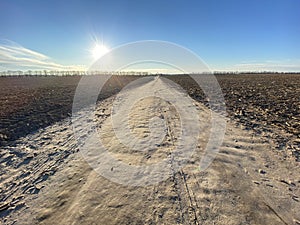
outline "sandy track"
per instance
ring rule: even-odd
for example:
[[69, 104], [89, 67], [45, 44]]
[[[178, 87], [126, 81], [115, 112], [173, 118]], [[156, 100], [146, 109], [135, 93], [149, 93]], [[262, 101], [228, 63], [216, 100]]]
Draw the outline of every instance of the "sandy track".
[[[169, 159], [169, 167], [172, 172], [170, 178], [156, 185], [141, 187], [124, 186], [112, 182], [96, 173], [86, 162], [77, 150], [76, 143], [72, 135], [72, 129], [69, 119], [47, 128], [31, 136], [18, 141], [17, 146], [9, 148], [1, 159], [7, 159], [15, 147], [19, 153], [21, 146], [36, 146], [36, 153], [29, 162], [26, 155], [19, 157], [22, 163], [13, 162], [6, 166], [7, 170], [1, 176], [2, 196], [5, 196], [2, 213], [2, 222], [9, 224], [300, 224], [300, 190], [299, 165], [295, 162], [283, 160], [280, 154], [272, 151], [272, 144], [267, 140], [228, 121], [226, 135], [219, 153], [214, 161], [206, 171], [198, 171], [200, 159], [208, 139], [208, 133], [203, 131], [199, 137], [199, 143], [195, 153], [186, 166], [179, 171], [172, 170], [174, 159], [168, 157], [176, 145], [180, 128], [179, 116], [174, 107], [158, 98], [148, 98], [141, 101], [132, 110], [131, 125], [134, 133], [138, 135], [147, 135], [147, 123], [154, 115], [165, 119], [167, 127], [164, 140], [154, 151], [138, 152], [133, 152], [117, 140], [113, 132], [111, 122], [107, 119], [110, 113], [109, 109], [114, 99], [110, 98], [102, 102], [98, 107], [95, 119], [104, 144], [111, 154], [130, 165], [138, 165], [155, 163], [163, 158]], [[199, 113], [202, 131], [209, 130], [210, 111], [201, 104], [194, 101]], [[166, 89], [166, 84], [161, 79], [149, 82]], [[26, 171], [30, 172], [29, 176], [18, 178]], [[23, 208], [13, 202], [21, 196], [19, 202]], [[34, 154], [34, 151], [27, 149], [25, 154]], [[43, 179], [47, 170], [49, 174], [49, 179]], [[148, 110], [148, 114], [143, 113], [141, 109]], [[120, 99], [125, 104], [127, 99]]]

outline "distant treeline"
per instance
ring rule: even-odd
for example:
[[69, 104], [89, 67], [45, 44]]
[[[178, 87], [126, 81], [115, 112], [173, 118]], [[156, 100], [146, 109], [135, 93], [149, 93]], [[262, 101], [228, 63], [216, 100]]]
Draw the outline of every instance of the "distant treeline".
[[246, 72], [248, 71], [240, 72], [241, 71], [233, 72], [224, 72], [214, 71], [216, 72], [212, 72], [216, 75], [224, 75], [229, 74], [227, 75], [238, 74], [300, 74], [300, 72], [282, 72], [266, 71], [254, 71]]
[[100, 75], [98, 74], [105, 75], [150, 75], [150, 73], [146, 72], [140, 72], [130, 71], [122, 72], [124, 71], [117, 72], [97, 71], [52, 71], [42, 70], [44, 71], [36, 70], [21, 71], [17, 71], [7, 70], [9, 71], [4, 71], [0, 72], [0, 76], [71, 76], [76, 75], [74, 76], [93, 75]]
[[[111, 72], [103, 71], [54, 71], [42, 70], [44, 71], [39, 70], [17, 71], [7, 70], [9, 71], [2, 71], [0, 72], [0, 76], [73, 76], [94, 75], [136, 75], [140, 76], [151, 75], [185, 75], [183, 74], [172, 74], [152, 73], [146, 72], [128, 71], [124, 72], [124, 71]], [[235, 72], [230, 72], [214, 71], [213, 74], [218, 75], [223, 75], [244, 74], [300, 74], [300, 72], [276, 72], [272, 71], [242, 72], [237, 71]], [[200, 73], [192, 73], [195, 74], [202, 74]]]

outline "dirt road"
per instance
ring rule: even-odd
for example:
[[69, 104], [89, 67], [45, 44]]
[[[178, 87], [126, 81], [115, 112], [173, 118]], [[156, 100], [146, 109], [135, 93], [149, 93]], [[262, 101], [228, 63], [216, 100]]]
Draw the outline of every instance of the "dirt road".
[[[131, 109], [129, 123], [132, 132], [139, 140], [150, 136], [149, 125], [153, 118], [161, 118], [164, 122], [164, 127], [160, 131], [164, 135], [153, 140], [158, 141], [160, 137], [162, 142], [144, 151], [133, 150], [120, 141], [116, 135], [111, 119], [111, 106], [117, 101], [120, 107], [124, 104], [128, 104], [128, 97], [138, 92], [149, 90], [150, 86], [162, 91], [167, 90], [176, 95], [186, 96], [181, 90], [171, 86], [159, 77], [140, 86], [129, 89], [125, 94], [102, 101], [97, 107], [93, 122], [103, 144], [111, 156], [127, 165], [132, 166], [152, 165], [164, 159], [167, 163], [165, 170], [169, 172], [168, 178], [158, 183], [138, 186], [120, 184], [100, 175], [88, 164], [80, 152], [73, 134], [71, 119], [64, 120], [17, 141], [15, 146], [6, 147], [2, 152], [1, 163], [1, 194], [2, 198], [1, 219], [4, 224], [203, 224], [300, 224], [300, 167], [296, 162], [284, 160], [278, 152], [273, 151], [272, 142], [257, 135], [245, 127], [236, 127], [232, 121], [227, 120], [227, 127], [223, 143], [216, 157], [207, 170], [200, 172], [199, 165], [209, 138], [211, 112], [202, 104], [190, 99], [199, 116], [201, 130], [195, 151], [184, 166], [178, 170], [172, 152], [180, 146], [181, 118], [176, 108], [169, 102], [157, 97], [148, 97], [136, 102]], [[109, 162], [99, 156], [91, 155], [106, 165], [100, 168], [108, 168]], [[106, 174], [118, 174], [118, 167], [110, 166]], [[149, 176], [138, 177], [146, 184]], [[81, 124], [83, 132], [85, 124]], [[151, 177], [156, 176], [150, 171]], [[116, 175], [114, 181], [118, 180]]]

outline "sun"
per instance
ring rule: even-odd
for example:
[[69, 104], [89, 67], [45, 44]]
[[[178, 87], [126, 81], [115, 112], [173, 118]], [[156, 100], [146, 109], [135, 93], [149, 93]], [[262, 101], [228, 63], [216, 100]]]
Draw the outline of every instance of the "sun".
[[96, 44], [92, 50], [92, 52], [91, 50], [92, 56], [94, 59], [95, 60], [99, 59], [99, 58], [108, 52], [109, 52], [109, 49], [104, 45], [100, 44]]

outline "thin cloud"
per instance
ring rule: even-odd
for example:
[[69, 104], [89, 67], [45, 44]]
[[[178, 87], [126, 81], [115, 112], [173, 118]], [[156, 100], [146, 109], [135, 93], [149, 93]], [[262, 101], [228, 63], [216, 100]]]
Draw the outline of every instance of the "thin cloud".
[[35, 51], [26, 48], [14, 42], [7, 40], [0, 40], [0, 68], [3, 70], [85, 70], [85, 66], [76, 65], [72, 65], [68, 66], [57, 63], [51, 60], [51, 58], [45, 55]]
[[235, 71], [242, 72], [261, 72], [265, 71], [276, 72], [300, 72], [300, 60], [292, 60], [287, 60], [280, 61], [274, 60], [269, 60], [260, 62], [256, 61], [244, 62], [227, 67], [223, 69], [220, 70], [224, 71], [228, 71], [237, 72]]

